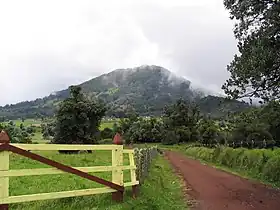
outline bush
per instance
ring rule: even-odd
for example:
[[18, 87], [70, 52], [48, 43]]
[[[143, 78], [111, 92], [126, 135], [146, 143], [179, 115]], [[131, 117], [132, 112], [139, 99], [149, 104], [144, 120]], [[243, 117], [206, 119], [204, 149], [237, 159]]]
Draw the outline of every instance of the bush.
[[21, 128], [16, 126], [13, 122], [14, 121], [11, 121], [7, 124], [0, 124], [0, 131], [3, 130], [5, 130], [8, 134], [10, 138], [11, 143], [31, 143], [31, 137], [33, 133], [29, 133], [27, 132], [25, 127], [22, 124]]
[[268, 181], [280, 183], [280, 149], [273, 150], [263, 149], [255, 149], [251, 150], [243, 148], [238, 148], [236, 149], [228, 147], [218, 147], [213, 149], [204, 147], [187, 147], [185, 153], [190, 156], [209, 162], [215, 163], [231, 168], [239, 170], [240, 169], [244, 170], [248, 172], [253, 176], [257, 178], [261, 178]]
[[104, 139], [112, 139], [114, 135], [113, 130], [109, 128], [103, 128], [105, 129], [101, 131], [101, 138]]
[[275, 156], [271, 158], [270, 158], [264, 166], [263, 169], [263, 177], [268, 180], [274, 182], [280, 182], [280, 156]]
[[219, 154], [217, 162], [220, 164], [230, 167], [232, 167], [233, 163], [233, 160], [234, 156], [235, 156], [232, 148], [221, 148], [220, 155]]

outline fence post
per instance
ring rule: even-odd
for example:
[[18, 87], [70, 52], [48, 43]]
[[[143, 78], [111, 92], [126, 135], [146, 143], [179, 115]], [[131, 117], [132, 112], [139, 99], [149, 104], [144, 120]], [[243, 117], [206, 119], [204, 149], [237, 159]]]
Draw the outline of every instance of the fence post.
[[[131, 174], [131, 182], [135, 182], [137, 181], [136, 176], [136, 169], [132, 169], [130, 170]], [[133, 198], [137, 198], [136, 197], [138, 193], [138, 185], [133, 185], [132, 188], [132, 194]], [[130, 166], [135, 166], [135, 164], [134, 153], [129, 153], [129, 158]]]
[[[112, 166], [114, 167], [123, 166], [123, 146], [121, 145], [112, 150]], [[123, 171], [121, 167], [117, 168], [112, 170], [112, 182], [119, 185], [123, 186]], [[118, 202], [124, 201], [123, 200], [123, 193], [122, 191], [112, 192], [112, 199]]]
[[[7, 198], [9, 197], [9, 177], [0, 177], [0, 199]], [[9, 169], [9, 152], [7, 151], [0, 151], [0, 171], [8, 171]], [[10, 139], [8, 135], [5, 131], [1, 131], [0, 136], [0, 143], [9, 143], [10, 141]], [[0, 210], [8, 210], [9, 208], [9, 204], [0, 204]]]

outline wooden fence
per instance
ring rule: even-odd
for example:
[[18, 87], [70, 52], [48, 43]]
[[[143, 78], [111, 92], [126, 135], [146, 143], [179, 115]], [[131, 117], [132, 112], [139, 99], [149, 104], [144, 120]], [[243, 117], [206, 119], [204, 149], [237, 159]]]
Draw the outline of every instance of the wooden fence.
[[[140, 183], [136, 179], [136, 166], [134, 160], [134, 150], [130, 149], [131, 150], [123, 149], [123, 145], [68, 145], [46, 144], [9, 144], [10, 139], [5, 132], [1, 132], [0, 135], [0, 210], [8, 209], [8, 205], [12, 203], [52, 199], [79, 196], [106, 193], [112, 193], [112, 199], [116, 201], [123, 201], [124, 187], [132, 186], [132, 193], [135, 198], [137, 191], [137, 187]], [[56, 192], [24, 195], [16, 196], [9, 196], [9, 177], [40, 175], [53, 174], [60, 174], [62, 173], [70, 173], [98, 183], [106, 186], [107, 187], [88, 189]], [[112, 151], [112, 165], [110, 166], [76, 167], [74, 168], [41, 156], [29, 151], [46, 151], [48, 150], [106, 150]], [[13, 170], [9, 170], [9, 156], [10, 152], [35, 160], [53, 167], [54, 168], [27, 169]], [[102, 172], [104, 171], [112, 171], [112, 180], [108, 181], [92, 175], [87, 172]], [[123, 170], [131, 170], [131, 181], [126, 183], [123, 180]], [[128, 152], [130, 165], [125, 167], [123, 164], [123, 154]]]

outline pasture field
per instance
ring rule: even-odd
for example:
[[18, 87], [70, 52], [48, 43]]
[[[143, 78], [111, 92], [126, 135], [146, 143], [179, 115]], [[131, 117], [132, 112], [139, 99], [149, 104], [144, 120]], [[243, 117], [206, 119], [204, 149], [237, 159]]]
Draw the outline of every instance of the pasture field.
[[117, 125], [119, 123], [119, 119], [117, 117], [116, 119], [110, 120], [102, 120], [100, 127], [100, 130], [105, 130], [103, 129], [108, 128], [112, 129], [115, 122]]
[[[25, 126], [30, 126], [32, 125], [37, 126], [39, 127], [43, 122], [42, 120], [38, 119], [25, 119], [23, 123], [21, 119], [17, 119], [19, 120], [13, 120], [13, 122], [14, 122], [16, 126], [20, 126], [20, 124], [23, 124]], [[116, 120], [102, 120], [100, 127], [101, 131], [102, 130], [107, 127], [108, 128], [112, 129], [115, 122], [118, 123], [118, 119], [114, 119]], [[6, 123], [8, 123], [7, 121]]]
[[40, 143], [41, 144], [49, 142], [49, 140], [44, 139], [42, 135], [41, 131], [38, 131], [34, 133], [34, 136], [32, 136], [32, 142], [35, 143]]
[[111, 121], [104, 121], [106, 122], [101, 122], [100, 129], [101, 130], [105, 130], [103, 129], [108, 128], [112, 129], [115, 122], [114, 121], [110, 122]]
[[30, 125], [40, 126], [42, 122], [41, 120], [37, 119], [25, 119], [23, 123], [22, 120], [18, 119], [19, 120], [13, 120], [13, 121], [17, 126], [21, 126], [19, 125], [22, 124], [25, 126], [32, 126]]
[[[17, 119], [19, 120], [13, 120], [14, 124], [19, 127], [22, 123], [25, 127], [32, 126], [30, 125], [36, 126], [36, 131], [32, 137], [32, 142], [37, 143], [46, 143], [50, 141], [45, 139], [44, 139], [41, 132], [41, 128], [40, 125], [42, 124], [42, 120], [38, 119], [25, 119], [23, 123], [21, 119]], [[100, 127], [100, 130], [105, 130], [103, 129], [108, 128], [112, 129], [115, 122], [118, 123], [118, 119], [114, 120], [102, 120]], [[9, 122], [4, 122], [7, 123]]]
[[[111, 193], [105, 194], [60, 199], [30, 202], [15, 204], [10, 204], [10, 209], [15, 210], [36, 210], [41, 209], [48, 210], [79, 209], [87, 210], [98, 209], [119, 210], [123, 209], [128, 210], [132, 209], [139, 210], [151, 209], [156, 210], [186, 209], [185, 201], [183, 196], [181, 180], [174, 174], [168, 162], [160, 155], [153, 161], [149, 175], [140, 189], [140, 195], [134, 200], [129, 194], [130, 188], [126, 188], [126, 191], [123, 203], [117, 203], [111, 200]], [[59, 191], [68, 190], [84, 189], [96, 187], [101, 187], [101, 185], [70, 174], [59, 174], [55, 175], [30, 176], [22, 177], [10, 177], [10, 195], [18, 195]], [[95, 166], [100, 166], [111, 165], [111, 151], [95, 151], [91, 154], [71, 154], [73, 155], [60, 154], [54, 151], [37, 152], [44, 156], [62, 163], [76, 167]], [[10, 169], [44, 168], [48, 166], [18, 155], [10, 154]], [[107, 180], [111, 180], [111, 172], [98, 172], [91, 173]], [[130, 170], [124, 170], [124, 181], [129, 181], [130, 175]], [[128, 165], [128, 155], [124, 154], [124, 165]]]

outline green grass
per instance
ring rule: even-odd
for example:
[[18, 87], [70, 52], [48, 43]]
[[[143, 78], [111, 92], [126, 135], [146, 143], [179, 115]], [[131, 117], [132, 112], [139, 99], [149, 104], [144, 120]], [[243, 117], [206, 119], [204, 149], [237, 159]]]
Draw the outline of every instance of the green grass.
[[[147, 209], [155, 210], [186, 209], [181, 188], [181, 181], [173, 173], [169, 165], [163, 157], [159, 156], [153, 162], [149, 176], [141, 187], [138, 199], [132, 199], [129, 192], [125, 194], [124, 203], [116, 203], [112, 201], [110, 193], [97, 195], [69, 198], [50, 200], [29, 202], [10, 205], [10, 209], [25, 210], [33, 210], [37, 209], [52, 210], [62, 210], [67, 209], [76, 210], [103, 209], [113, 210], [128, 209], [143, 210]], [[70, 174], [62, 174], [58, 175], [44, 175], [40, 176], [10, 177], [10, 195], [18, 195], [38, 193], [62, 191], [67, 190], [84, 189], [96, 187], [101, 187], [101, 185]], [[67, 155], [63, 155], [53, 151], [40, 152], [38, 153], [44, 156], [71, 166], [92, 166], [111, 165], [111, 151], [95, 151], [91, 154]], [[47, 166], [26, 158], [16, 155], [10, 155], [10, 165], [11, 169], [15, 169], [42, 168]], [[111, 180], [111, 172], [99, 172], [94, 174], [107, 180]], [[130, 172], [125, 170], [124, 179], [126, 182], [130, 181]], [[128, 166], [128, 155], [125, 155], [124, 164]], [[129, 187], [126, 192], [130, 189]]]
[[35, 132], [33, 137], [32, 135], [32, 142], [35, 143], [40, 143], [40, 144], [49, 142], [49, 141], [44, 139], [41, 132], [36, 132]]
[[[23, 123], [22, 120], [13, 120], [13, 122], [17, 125], [15, 126], [20, 126], [20, 125], [22, 122], [24, 126], [38, 125], [42, 123], [41, 120], [30, 119], [26, 119]], [[48, 140], [44, 139], [41, 132], [41, 128], [39, 127], [35, 129], [37, 130], [36, 131], [34, 136], [32, 136], [32, 142], [42, 143], [46, 143], [49, 142]], [[104, 128], [108, 128], [112, 129], [115, 122], [117, 122], [117, 120], [115, 121], [102, 121], [100, 126], [100, 130], [104, 130]]]
[[[16, 126], [20, 126], [20, 124], [23, 124], [25, 126], [37, 125], [41, 125], [42, 121], [39, 119], [25, 119], [23, 123], [21, 119], [17, 119], [19, 120], [13, 120], [13, 122], [14, 122]], [[100, 129], [102, 130], [107, 127], [108, 128], [112, 129], [115, 122], [118, 123], [118, 119], [110, 121], [109, 120], [105, 120], [101, 122]], [[9, 122], [4, 122], [7, 123]]]
[[108, 128], [112, 129], [115, 122], [113, 121], [111, 122], [102, 122], [100, 126], [100, 130], [105, 130], [103, 129]]
[[117, 118], [113, 120], [102, 120], [100, 127], [100, 130], [104, 130], [104, 128], [108, 128], [112, 129], [115, 122], [116, 123], [118, 124], [119, 123], [119, 119]]
[[42, 123], [42, 121], [37, 119], [25, 119], [23, 123], [22, 120], [18, 119], [20, 120], [13, 120], [13, 121], [17, 126], [21, 126], [19, 125], [22, 124], [25, 126], [38, 125]]

